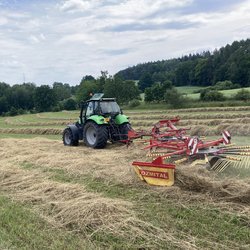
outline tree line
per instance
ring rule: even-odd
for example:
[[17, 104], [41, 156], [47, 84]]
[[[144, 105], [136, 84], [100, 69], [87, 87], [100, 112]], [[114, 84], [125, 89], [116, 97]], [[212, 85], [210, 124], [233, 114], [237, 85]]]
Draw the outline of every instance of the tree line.
[[55, 82], [52, 87], [47, 85], [37, 86], [33, 83], [16, 84], [12, 86], [4, 82], [0, 82], [0, 115], [13, 115], [22, 114], [28, 111], [34, 112], [53, 111], [57, 111], [63, 109], [67, 109], [71, 110], [76, 108], [77, 102], [71, 97], [76, 93], [76, 88], [66, 84]]
[[110, 75], [109, 76], [107, 71], [102, 71], [101, 76], [95, 79], [92, 75], [87, 75], [83, 77], [79, 85], [71, 86], [66, 83], [55, 82], [53, 86], [45, 85], [37, 86], [33, 83], [28, 83], [18, 84], [11, 86], [5, 82], [0, 82], [0, 115], [11, 115], [11, 116], [28, 112], [41, 112], [67, 110], [74, 110], [80, 106], [81, 102], [89, 99], [91, 93], [103, 92], [106, 97], [115, 97], [120, 104], [127, 104], [134, 99], [139, 99], [140, 92], [134, 81], [128, 80], [122, 80], [119, 76], [114, 77]]
[[101, 71], [101, 76], [96, 79], [92, 76], [87, 75], [83, 77], [81, 81], [76, 94], [76, 98], [78, 102], [89, 99], [90, 93], [95, 93], [99, 92], [104, 93], [105, 97], [115, 97], [118, 103], [123, 104], [127, 104], [131, 101], [139, 98], [140, 92], [138, 87], [133, 80], [124, 80], [118, 76], [113, 76], [109, 75], [107, 71]]
[[120, 71], [115, 75], [127, 80], [138, 80], [138, 86], [143, 92], [147, 87], [151, 87], [154, 83], [158, 82], [162, 83], [165, 81], [171, 81], [174, 86], [186, 86], [190, 85], [195, 86], [209, 86], [214, 85], [218, 82], [226, 81], [230, 81], [242, 87], [246, 87], [250, 86], [250, 39], [246, 39], [248, 40], [236, 41], [231, 44], [214, 51], [213, 52], [207, 51], [178, 58], [153, 62], [143, 63]]

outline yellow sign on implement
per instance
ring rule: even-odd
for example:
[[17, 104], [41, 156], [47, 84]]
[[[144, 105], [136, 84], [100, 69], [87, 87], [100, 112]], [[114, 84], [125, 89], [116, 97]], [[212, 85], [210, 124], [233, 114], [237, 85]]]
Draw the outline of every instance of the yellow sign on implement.
[[134, 167], [135, 171], [141, 180], [145, 181], [149, 184], [151, 185], [164, 186], [172, 186], [174, 183], [174, 175], [175, 165], [173, 164], [167, 164], [163, 163], [163, 158], [161, 157], [157, 157], [152, 163], [148, 162], [133, 162], [132, 164]]

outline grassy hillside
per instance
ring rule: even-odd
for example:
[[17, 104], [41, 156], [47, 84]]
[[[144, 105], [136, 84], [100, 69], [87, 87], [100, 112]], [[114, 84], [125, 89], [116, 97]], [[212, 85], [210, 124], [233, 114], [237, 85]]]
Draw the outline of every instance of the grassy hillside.
[[[195, 90], [198, 90], [202, 88], [191, 87], [187, 88], [188, 87], [177, 87], [178, 90], [182, 93], [187, 95], [187, 97], [195, 100], [198, 100], [200, 96], [200, 93], [194, 93]], [[242, 89], [240, 88], [241, 89], [236, 89], [224, 90], [218, 91], [222, 93], [223, 93], [224, 96], [230, 98], [234, 97], [235, 94], [240, 90]], [[250, 87], [246, 88], [243, 89], [250, 91]], [[194, 92], [193, 90], [194, 88]]]
[[196, 86], [179, 86], [181, 87], [176, 87], [176, 88], [178, 91], [179, 92], [182, 94], [184, 94], [188, 95], [193, 94], [198, 91], [205, 88], [206, 87]]

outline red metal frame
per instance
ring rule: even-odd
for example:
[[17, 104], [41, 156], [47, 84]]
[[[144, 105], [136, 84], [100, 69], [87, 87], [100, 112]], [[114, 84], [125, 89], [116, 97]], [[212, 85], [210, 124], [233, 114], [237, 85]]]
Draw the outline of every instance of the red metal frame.
[[[188, 155], [192, 155], [197, 154], [200, 149], [206, 149], [210, 147], [215, 147], [223, 143], [229, 145], [231, 137], [228, 131], [223, 131], [223, 137], [219, 139], [205, 142], [200, 139], [196, 136], [192, 137], [186, 135], [186, 131], [191, 129], [189, 128], [181, 128], [179, 129], [174, 125], [181, 119], [178, 117], [172, 119], [166, 120], [161, 120], [155, 124], [151, 131], [152, 132], [139, 131], [141, 132], [136, 132], [133, 130], [128, 132], [128, 143], [138, 138], [143, 138], [143, 136], [148, 136], [152, 137], [148, 140], [149, 143], [150, 144], [143, 149], [163, 148], [171, 151], [163, 155], [163, 159], [175, 155], [179, 155], [183, 154]], [[223, 149], [219, 149], [213, 154], [223, 153]]]

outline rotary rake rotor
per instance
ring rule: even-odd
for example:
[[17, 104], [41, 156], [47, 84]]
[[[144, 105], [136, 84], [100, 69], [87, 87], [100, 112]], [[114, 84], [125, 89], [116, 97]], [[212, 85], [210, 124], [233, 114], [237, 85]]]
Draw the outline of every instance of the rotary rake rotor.
[[[152, 185], [159, 185], [170, 186], [174, 184], [174, 171], [177, 166], [181, 164], [190, 165], [201, 165], [209, 170], [214, 171], [219, 173], [225, 171], [228, 167], [241, 168], [243, 167], [248, 168], [250, 164], [248, 156], [250, 156], [250, 146], [236, 146], [231, 143], [231, 134], [226, 130], [222, 132], [222, 137], [216, 140], [205, 140], [201, 137], [195, 136], [188, 136], [187, 132], [191, 128], [182, 128], [178, 129], [175, 125], [180, 120], [179, 117], [167, 120], [162, 120], [155, 124], [150, 132], [141, 131], [136, 133], [134, 130], [129, 131], [128, 136], [128, 144], [134, 140], [139, 138], [148, 144], [144, 149], [148, 150], [147, 157], [152, 158], [152, 162], [140, 162], [134, 161], [132, 164], [136, 172], [141, 179]], [[149, 139], [142, 139], [146, 137]]]

